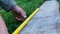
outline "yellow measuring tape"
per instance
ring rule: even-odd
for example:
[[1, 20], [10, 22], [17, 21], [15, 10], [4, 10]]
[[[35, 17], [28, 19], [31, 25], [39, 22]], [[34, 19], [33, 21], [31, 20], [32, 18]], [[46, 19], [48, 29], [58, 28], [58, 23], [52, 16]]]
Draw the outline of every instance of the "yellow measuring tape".
[[38, 8], [26, 19], [15, 31], [11, 34], [18, 34], [23, 28], [30, 20], [38, 11], [40, 9]]

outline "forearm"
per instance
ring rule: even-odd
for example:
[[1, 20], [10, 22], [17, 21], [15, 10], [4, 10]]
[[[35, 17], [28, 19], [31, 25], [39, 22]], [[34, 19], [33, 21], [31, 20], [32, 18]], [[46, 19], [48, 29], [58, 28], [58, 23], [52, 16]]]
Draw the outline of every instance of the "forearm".
[[6, 26], [0, 14], [0, 34], [9, 34], [7, 30]]
[[15, 1], [11, 0], [0, 0], [0, 6], [7, 11], [10, 11], [13, 7], [14, 6], [16, 5]]

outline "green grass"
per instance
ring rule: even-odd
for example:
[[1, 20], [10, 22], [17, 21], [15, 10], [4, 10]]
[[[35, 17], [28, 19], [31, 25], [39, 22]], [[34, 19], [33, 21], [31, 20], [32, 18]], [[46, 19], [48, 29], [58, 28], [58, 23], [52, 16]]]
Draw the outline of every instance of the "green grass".
[[59, 4], [60, 2], [60, 0], [59, 0]]
[[[25, 10], [27, 16], [29, 16], [36, 8], [40, 7], [40, 6], [43, 2], [43, 0], [15, 0], [17, 4]], [[13, 15], [12, 15], [11, 11], [9, 12], [5, 12], [4, 10], [0, 10], [2, 11], [0, 12], [7, 26], [8, 30], [10, 34], [22, 23], [21, 21], [17, 21], [15, 20]]]

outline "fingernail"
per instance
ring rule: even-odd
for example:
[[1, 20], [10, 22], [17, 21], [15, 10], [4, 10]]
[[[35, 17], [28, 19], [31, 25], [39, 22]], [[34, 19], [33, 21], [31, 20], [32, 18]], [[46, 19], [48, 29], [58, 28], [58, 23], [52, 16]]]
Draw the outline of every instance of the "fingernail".
[[23, 17], [26, 18], [26, 16]]

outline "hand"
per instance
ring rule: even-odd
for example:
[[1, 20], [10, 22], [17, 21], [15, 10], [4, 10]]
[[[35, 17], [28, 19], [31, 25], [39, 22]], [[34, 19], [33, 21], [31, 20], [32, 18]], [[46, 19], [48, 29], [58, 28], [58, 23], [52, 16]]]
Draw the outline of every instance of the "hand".
[[13, 7], [12, 12], [16, 20], [20, 21], [24, 21], [26, 18], [26, 14], [24, 10], [18, 6], [17, 5]]

